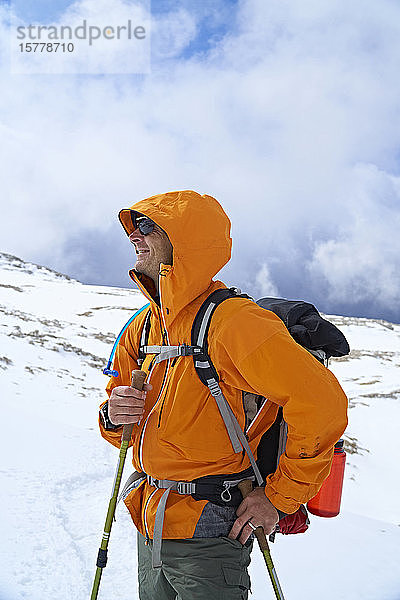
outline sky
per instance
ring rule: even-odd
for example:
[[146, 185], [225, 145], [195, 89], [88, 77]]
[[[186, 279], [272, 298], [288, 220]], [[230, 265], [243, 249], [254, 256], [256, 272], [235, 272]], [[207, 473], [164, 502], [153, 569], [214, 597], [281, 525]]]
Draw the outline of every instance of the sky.
[[[268, 295], [306, 299], [325, 313], [372, 317], [400, 322], [400, 77], [400, 4], [394, 0], [309, 1], [299, 0], [152, 0], [151, 4], [130, 0], [90, 0], [54, 2], [20, 0], [0, 5], [0, 153], [1, 193], [0, 250], [51, 267], [87, 283], [130, 287], [127, 271], [134, 263], [133, 252], [118, 223], [118, 211], [144, 197], [176, 189], [191, 189], [217, 197], [232, 221], [233, 258], [219, 275], [228, 285], [237, 285], [255, 297]], [[115, 57], [108, 44], [97, 44], [97, 74], [74, 73], [13, 73], [10, 46], [15, 45], [10, 16], [20, 23], [63, 24], [72, 19], [147, 19], [151, 27], [150, 62], [141, 74], [111, 74]]]

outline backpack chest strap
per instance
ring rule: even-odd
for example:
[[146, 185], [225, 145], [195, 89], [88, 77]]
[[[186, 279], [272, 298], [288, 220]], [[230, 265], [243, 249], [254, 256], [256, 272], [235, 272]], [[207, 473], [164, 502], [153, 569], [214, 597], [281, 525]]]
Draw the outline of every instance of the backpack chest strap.
[[140, 351], [144, 354], [156, 354], [155, 364], [162, 362], [162, 361], [171, 359], [182, 356], [193, 356], [202, 352], [202, 348], [197, 346], [189, 346], [185, 344], [174, 346], [169, 346], [163, 345], [159, 346], [155, 345], [151, 346], [141, 346]]

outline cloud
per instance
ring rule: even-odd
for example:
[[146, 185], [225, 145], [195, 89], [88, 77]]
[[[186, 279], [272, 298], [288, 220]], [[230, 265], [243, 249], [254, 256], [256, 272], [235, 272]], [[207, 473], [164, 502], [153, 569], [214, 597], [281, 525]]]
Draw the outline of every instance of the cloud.
[[153, 56], [157, 59], [170, 59], [179, 56], [190, 43], [196, 38], [197, 32], [197, 23], [195, 17], [187, 10], [181, 7], [175, 7], [167, 13], [163, 13], [153, 20], [152, 25], [152, 32]]
[[258, 272], [256, 278], [256, 283], [259, 289], [260, 295], [268, 297], [279, 297], [279, 293], [277, 288], [271, 280], [270, 272], [266, 263], [264, 263], [261, 268]]
[[[167, 190], [191, 188], [218, 197], [230, 216], [233, 224], [234, 255], [222, 276], [253, 294], [278, 292], [286, 297], [304, 297], [324, 310], [400, 319], [398, 306], [400, 261], [398, 242], [399, 198], [399, 110], [400, 6], [392, 1], [357, 0], [347, 5], [337, 0], [328, 3], [276, 0], [242, 0], [239, 4], [225, 3], [225, 35], [204, 41], [203, 52], [188, 53], [204, 34], [211, 4], [204, 3], [204, 12], [181, 3], [152, 17], [152, 64], [150, 76], [13, 76], [3, 67], [1, 78], [0, 164], [3, 171], [2, 249], [47, 264], [88, 281], [127, 285], [123, 265], [111, 267], [113, 252], [117, 263], [127, 251], [116, 220], [118, 209], [146, 196]], [[7, 39], [4, 22], [0, 38]]]
[[307, 266], [311, 280], [317, 282], [324, 287], [330, 302], [351, 303], [355, 305], [366, 302], [376, 309], [385, 304], [390, 308], [390, 312], [394, 314], [399, 301], [400, 279], [399, 261], [400, 251], [400, 240], [398, 232], [400, 231], [400, 177], [392, 176], [380, 171], [373, 165], [364, 165], [355, 169], [353, 180], [353, 192], [350, 205], [349, 218], [341, 224], [336, 238], [318, 242], [315, 247], [312, 257]]

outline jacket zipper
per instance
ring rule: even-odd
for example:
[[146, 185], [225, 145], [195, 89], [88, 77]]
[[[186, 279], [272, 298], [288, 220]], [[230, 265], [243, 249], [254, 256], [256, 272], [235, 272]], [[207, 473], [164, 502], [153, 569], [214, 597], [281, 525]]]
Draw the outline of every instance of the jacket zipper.
[[[157, 405], [161, 397], [164, 390], [164, 386], [168, 375], [171, 359], [168, 359], [166, 369], [164, 375], [163, 384], [158, 398], [151, 412], [148, 416], [145, 424], [143, 428], [140, 440], [139, 455], [139, 461], [141, 465], [143, 471], [144, 471], [143, 464], [143, 459], [142, 455], [144, 435], [145, 430], [149, 416], [153, 412]], [[169, 346], [169, 338], [164, 317], [162, 308], [161, 291], [161, 285], [160, 274], [159, 277], [159, 282], [160, 304], [160, 310], [163, 322], [164, 330], [161, 326], [162, 334], [162, 342], [164, 346], [166, 341]], [[149, 540], [149, 533], [147, 525], [147, 510], [149, 502], [152, 497], [156, 493], [157, 488], [149, 497], [146, 503], [144, 511], [144, 522], [146, 535], [146, 539], [147, 545]]]
[[160, 309], [161, 308], [157, 307], [157, 312], [159, 324], [160, 326], [160, 330], [162, 334], [162, 345], [166, 345], [164, 344], [165, 340], [165, 333], [161, 317], [160, 313]]
[[159, 287], [160, 305], [160, 309], [163, 325], [163, 342], [164, 340], [164, 335], [165, 335], [167, 343], [168, 346], [169, 344], [169, 337], [168, 333], [164, 316], [162, 303], [161, 286], [161, 276], [159, 273]]
[[[158, 422], [157, 427], [158, 429], [160, 426], [162, 413], [163, 411], [167, 393], [168, 391], [171, 379], [171, 376], [170, 376], [167, 383], [164, 394], [159, 414]], [[170, 369], [173, 369], [177, 359], [177, 357], [175, 357], [172, 361], [171, 366], [170, 364]]]
[[139, 446], [138, 457], [140, 466], [142, 471], [146, 472], [144, 468], [143, 461], [143, 448], [144, 436], [148, 421], [149, 418], [156, 408], [162, 396], [165, 386], [167, 379], [167, 375], [170, 359], [169, 359], [165, 369], [164, 374], [163, 380], [160, 392], [158, 397], [153, 407], [149, 413], [146, 419], [143, 427], [141, 433], [139, 440]]
[[[159, 273], [159, 286], [160, 306], [160, 310], [164, 328], [163, 331], [163, 345], [166, 340], [167, 345], [171, 344], [169, 343], [169, 337], [164, 316], [163, 310], [161, 290], [161, 276]], [[166, 395], [170, 381], [169, 377], [165, 391], [164, 396], [161, 407], [159, 415], [158, 423], [157, 427], [159, 428], [160, 426], [161, 417], [164, 406]], [[171, 365], [171, 360], [168, 360], [167, 371], [167, 376], [169, 371], [170, 366], [172, 367], [175, 365], [176, 359], [174, 359]]]
[[[139, 446], [138, 457], [140, 466], [143, 472], [146, 472], [144, 468], [143, 461], [143, 447], [145, 431], [147, 426], [148, 420], [150, 416], [156, 408], [164, 391], [164, 389], [168, 379], [168, 375], [171, 359], [168, 359], [166, 367], [164, 374], [163, 381], [160, 392], [154, 405], [152, 409], [149, 413], [142, 429], [139, 441]], [[160, 310], [158, 311], [159, 321], [161, 312], [162, 324], [160, 320], [160, 326], [162, 333], [162, 345], [169, 345], [169, 338], [164, 317], [162, 308], [161, 289], [161, 277], [159, 273], [159, 282], [160, 304]]]

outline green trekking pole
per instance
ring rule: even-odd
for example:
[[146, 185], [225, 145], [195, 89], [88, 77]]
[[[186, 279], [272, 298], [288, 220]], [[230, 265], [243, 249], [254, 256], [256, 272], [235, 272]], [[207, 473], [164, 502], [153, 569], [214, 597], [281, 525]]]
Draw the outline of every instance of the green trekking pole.
[[[256, 537], [261, 551], [263, 555], [277, 600], [285, 600], [271, 556], [267, 539], [263, 529], [260, 525], [254, 531]], [[251, 480], [244, 480], [238, 484], [238, 485], [244, 499], [253, 490]]]
[[[106, 567], [107, 559], [108, 544], [113, 521], [115, 512], [118, 495], [128, 447], [131, 437], [133, 428], [133, 424], [126, 424], [123, 428], [122, 438], [118, 462], [111, 497], [108, 508], [101, 544], [98, 553], [96, 565], [97, 566], [90, 600], [97, 600], [99, 587], [103, 569]], [[146, 377], [146, 372], [139, 370], [132, 370], [132, 378], [131, 387], [141, 391]]]

